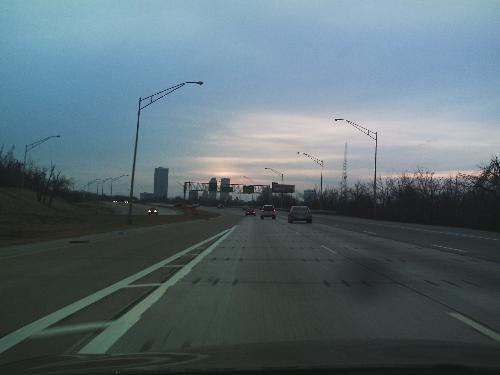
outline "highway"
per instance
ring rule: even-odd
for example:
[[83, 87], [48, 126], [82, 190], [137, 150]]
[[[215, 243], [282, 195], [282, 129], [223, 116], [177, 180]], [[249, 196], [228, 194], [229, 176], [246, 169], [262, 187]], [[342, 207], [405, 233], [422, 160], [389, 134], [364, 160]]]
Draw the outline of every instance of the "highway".
[[[231, 348], [230, 353], [245, 353], [253, 347], [256, 353], [269, 353], [269, 347], [298, 344], [315, 365], [338, 359], [332, 353], [321, 355], [321, 349], [336, 347], [351, 353], [345, 345], [355, 343], [396, 343], [416, 346], [410, 359], [433, 358], [427, 351], [419, 357], [423, 347], [447, 348], [439, 359], [500, 364], [500, 234], [473, 230], [388, 222], [315, 214], [313, 224], [287, 223], [286, 214], [279, 212], [277, 220], [244, 217], [241, 209], [211, 209], [222, 215], [214, 219], [137, 229], [98, 238], [85, 243], [54, 242], [53, 246], [44, 245], [39, 251], [35, 245], [17, 255], [0, 247], [0, 297], [3, 307], [0, 313], [0, 364], [31, 357], [66, 354], [86, 355], [141, 353], [210, 353], [216, 348]], [[256, 361], [267, 365], [303, 363], [296, 358], [283, 359], [278, 353], [269, 358], [264, 355]], [[235, 364], [235, 355], [224, 357], [223, 363]], [[467, 352], [467, 345], [481, 350]]]

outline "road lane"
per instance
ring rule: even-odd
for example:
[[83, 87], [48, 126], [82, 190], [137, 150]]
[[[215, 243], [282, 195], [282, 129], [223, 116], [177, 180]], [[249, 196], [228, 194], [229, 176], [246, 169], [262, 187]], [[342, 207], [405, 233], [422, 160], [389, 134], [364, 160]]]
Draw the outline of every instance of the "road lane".
[[[282, 218], [275, 221], [252, 218], [241, 221], [238, 227], [209, 257], [205, 259], [180, 283], [174, 287], [142, 316], [141, 320], [110, 349], [109, 353], [129, 353], [257, 343], [327, 340], [386, 339], [391, 340], [436, 340], [492, 344], [491, 339], [449, 315], [450, 308], [398, 279], [399, 267], [396, 263], [373, 269], [343, 254], [348, 250], [340, 247], [338, 238], [330, 237], [327, 245], [320, 245], [321, 232], [316, 225], [288, 225]], [[487, 307], [492, 315], [498, 312], [498, 303], [489, 299]], [[324, 247], [341, 253], [335, 255]]]
[[380, 237], [423, 246], [429, 246], [438, 251], [458, 253], [490, 261], [500, 262], [500, 233], [461, 228], [417, 224], [382, 221], [332, 215], [314, 215], [314, 222], [351, 231], [369, 234]]
[[0, 337], [110, 285], [192, 245], [236, 224], [239, 219], [234, 216], [223, 216], [215, 219], [176, 223], [127, 231], [114, 232], [112, 236], [99, 236], [85, 243], [70, 243], [66, 240], [54, 241], [54, 245], [48, 246], [44, 243], [40, 243], [41, 250], [37, 252], [34, 244], [27, 245], [31, 251], [15, 256], [10, 253], [8, 257], [0, 259], [0, 301], [9, 307], [0, 309]]
[[[496, 347], [500, 324], [500, 277], [495, 263], [375, 235], [351, 228], [346, 229], [315, 219], [313, 224], [287, 224], [285, 215], [279, 214], [277, 220], [261, 220], [257, 217], [245, 217], [240, 209], [214, 209], [223, 216], [199, 226], [178, 226], [154, 235], [137, 234], [119, 243], [120, 248], [109, 252], [108, 271], [126, 277], [154, 263], [153, 259], [166, 252], [158, 250], [135, 265], [137, 252], [167, 244], [171, 251], [177, 248], [172, 239], [179, 238], [180, 229], [190, 240], [214, 229], [238, 225], [223, 240], [193, 250], [174, 261], [122, 288], [118, 291], [17, 344], [0, 357], [0, 362], [36, 355], [83, 353], [130, 353], [196, 350], [200, 348], [269, 343], [348, 342], [367, 340], [386, 342], [443, 342], [447, 345], [460, 345], [465, 342]], [[69, 257], [68, 249], [60, 254], [63, 258], [59, 264], [54, 257], [43, 260], [46, 270], [37, 276], [47, 282], [48, 275], [55, 274], [60, 288], [87, 290], [88, 285], [63, 277], [62, 265], [66, 264], [71, 273], [79, 269], [74, 262], [85, 258], [87, 266], [78, 272], [87, 271], [97, 253], [86, 247], [90, 257]], [[121, 327], [119, 335], [105, 345], [98, 343], [117, 327]], [[9, 314], [21, 313], [23, 323], [29, 317], [18, 304]], [[48, 300], [46, 310], [53, 312], [57, 303]], [[18, 294], [29, 285], [16, 283]], [[86, 281], [94, 290], [103, 283]], [[26, 265], [24, 269], [35, 270], [35, 265]], [[53, 290], [47, 297], [53, 298], [58, 294]], [[75, 301], [75, 293], [66, 300]], [[29, 300], [37, 300], [31, 295], [25, 296]], [[98, 245], [100, 253], [107, 248]], [[50, 262], [58, 266], [50, 270]], [[36, 309], [38, 318], [43, 309]], [[99, 271], [90, 275], [98, 278]], [[63, 279], [68, 285], [60, 285]], [[123, 258], [129, 251], [131, 256]]]

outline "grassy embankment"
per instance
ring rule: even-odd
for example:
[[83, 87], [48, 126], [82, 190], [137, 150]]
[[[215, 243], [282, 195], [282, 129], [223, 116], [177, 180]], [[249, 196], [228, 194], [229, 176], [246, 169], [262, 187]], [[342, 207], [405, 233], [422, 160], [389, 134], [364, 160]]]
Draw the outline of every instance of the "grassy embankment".
[[179, 209], [180, 215], [151, 216], [139, 215], [133, 215], [133, 225], [127, 224], [127, 216], [114, 214], [110, 206], [96, 202], [88, 202], [75, 204], [54, 198], [52, 207], [45, 206], [36, 201], [36, 197], [34, 192], [12, 188], [0, 188], [0, 246], [10, 245], [64, 238], [106, 232], [116, 230], [193, 220], [211, 218], [218, 215], [203, 210]]

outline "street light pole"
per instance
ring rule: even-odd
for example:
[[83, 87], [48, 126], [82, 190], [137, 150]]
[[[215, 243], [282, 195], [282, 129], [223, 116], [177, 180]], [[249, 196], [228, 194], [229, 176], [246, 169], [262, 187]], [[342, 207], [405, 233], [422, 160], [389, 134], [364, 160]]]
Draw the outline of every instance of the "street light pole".
[[[133, 193], [135, 173], [138, 139], [140, 120], [141, 109], [144, 109], [153, 103], [157, 101], [182, 87], [187, 84], [196, 84], [201, 85], [204, 83], [201, 81], [194, 82], [192, 81], [187, 81], [158, 92], [147, 97], [143, 98], [139, 97], [137, 115], [136, 132], [134, 150], [133, 162], [131, 178], [131, 182], [129, 202], [128, 223], [132, 225], [132, 211]], [[148, 103], [142, 106], [143, 101]]]
[[24, 188], [24, 175], [26, 171], [26, 163], [27, 155], [28, 151], [29, 151], [47, 141], [52, 138], [60, 138], [60, 135], [53, 135], [36, 141], [30, 144], [26, 144], [25, 147], [24, 158], [22, 170], [21, 181], [21, 188]]
[[340, 118], [335, 118], [334, 120], [335, 122], [340, 121], [344, 121], [351, 125], [363, 133], [371, 138], [375, 141], [374, 164], [374, 171], [373, 192], [373, 216], [375, 220], [377, 216], [377, 160], [378, 138], [378, 133], [371, 130], [349, 120]]
[[324, 161], [316, 157], [311, 155], [304, 152], [297, 152], [298, 155], [302, 154], [313, 161], [321, 167], [320, 178], [320, 209], [322, 209], [323, 203], [322, 189], [323, 181], [323, 174], [322, 176], [324, 165]]
[[110, 196], [112, 199], [113, 195], [113, 182], [114, 182], [124, 177], [129, 176], [128, 174], [126, 174], [116, 177], [112, 178], [110, 184]]

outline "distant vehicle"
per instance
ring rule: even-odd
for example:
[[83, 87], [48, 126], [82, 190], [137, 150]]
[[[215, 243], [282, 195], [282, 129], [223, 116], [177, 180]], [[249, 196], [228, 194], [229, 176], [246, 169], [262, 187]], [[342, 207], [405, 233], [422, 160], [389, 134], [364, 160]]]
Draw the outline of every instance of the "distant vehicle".
[[254, 208], [246, 208], [245, 211], [245, 216], [256, 216], [256, 212]]
[[292, 223], [295, 221], [305, 221], [308, 223], [312, 223], [312, 214], [308, 206], [292, 206], [288, 214], [288, 223]]
[[217, 205], [217, 208], [224, 208], [224, 205], [221, 203]]
[[261, 214], [260, 215], [261, 219], [263, 219], [266, 217], [272, 217], [272, 219], [276, 219], [276, 211], [273, 205], [264, 205], [261, 210]]
[[190, 206], [194, 208], [196, 207], [199, 207], [201, 205], [198, 203], [194, 203]]
[[148, 215], [158, 215], [159, 213], [157, 209], [153, 207], [153, 208], [148, 209]]

